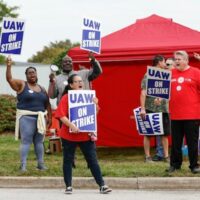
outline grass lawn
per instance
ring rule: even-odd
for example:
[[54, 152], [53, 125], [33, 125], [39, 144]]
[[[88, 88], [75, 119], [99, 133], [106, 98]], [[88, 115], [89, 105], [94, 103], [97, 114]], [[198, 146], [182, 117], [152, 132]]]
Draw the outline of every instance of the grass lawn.
[[[176, 172], [171, 175], [164, 171], [170, 164], [163, 162], [148, 163], [144, 163], [144, 157], [143, 148], [108, 148], [98, 147], [97, 152], [100, 165], [104, 176], [109, 177], [162, 177], [173, 176], [184, 177], [200, 176], [200, 175], [193, 175], [188, 168], [189, 163], [186, 159], [183, 163], [182, 169], [180, 172]], [[9, 134], [0, 135], [0, 176], [62, 176], [62, 153], [53, 154], [49, 155], [45, 155], [45, 164], [49, 169], [46, 171], [37, 171], [35, 167], [37, 165], [33, 148], [32, 145], [30, 150], [27, 163], [27, 167], [28, 171], [25, 173], [21, 173], [19, 170], [20, 163], [19, 152], [20, 141], [15, 141], [13, 135]], [[82, 177], [86, 177], [91, 176], [91, 174], [84, 159], [82, 154], [77, 147], [76, 158], [76, 167], [73, 171], [73, 176]], [[45, 141], [45, 146], [48, 146], [48, 140]]]

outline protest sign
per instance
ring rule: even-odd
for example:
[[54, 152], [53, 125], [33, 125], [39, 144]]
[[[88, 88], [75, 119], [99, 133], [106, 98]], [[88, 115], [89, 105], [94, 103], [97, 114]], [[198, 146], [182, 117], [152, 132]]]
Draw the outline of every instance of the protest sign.
[[11, 18], [3, 18], [2, 28], [1, 39], [0, 49], [0, 53], [11, 54], [21, 54], [22, 44], [24, 32], [25, 25], [25, 21], [23, 20]]
[[95, 96], [95, 91], [93, 90], [69, 90], [68, 94], [69, 110], [69, 120], [77, 126], [80, 130], [80, 132], [95, 132], [97, 131], [96, 114], [96, 106], [93, 101], [93, 99]]
[[147, 92], [147, 96], [159, 97], [162, 98], [166, 99], [170, 99], [171, 78], [171, 71], [162, 69], [156, 67], [152, 67], [148, 66], [147, 69], [147, 86], [146, 90]]
[[84, 18], [83, 21], [82, 39], [82, 40], [80, 48], [86, 50], [94, 52], [100, 54], [101, 44], [101, 36], [100, 27], [100, 23], [96, 21]]
[[140, 115], [141, 108], [139, 107], [140, 108], [133, 109], [134, 116], [136, 121], [136, 126], [139, 133], [139, 134], [144, 135], [162, 135], [164, 134], [163, 125], [162, 113], [147, 113], [146, 115], [146, 119], [144, 120], [143, 121]]

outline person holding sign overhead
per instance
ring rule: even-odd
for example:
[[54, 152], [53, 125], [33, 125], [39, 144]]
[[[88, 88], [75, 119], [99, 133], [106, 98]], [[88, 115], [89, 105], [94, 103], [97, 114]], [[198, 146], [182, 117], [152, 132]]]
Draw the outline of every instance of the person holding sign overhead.
[[[68, 81], [67, 81], [70, 75], [75, 74], [77, 74], [81, 76], [84, 83], [84, 89], [91, 89], [91, 81], [92, 81], [98, 77], [99, 77], [100, 74], [102, 74], [102, 69], [100, 64], [95, 58], [93, 52], [89, 52], [89, 59], [92, 67], [90, 68], [92, 69], [82, 69], [77, 71], [73, 70], [73, 63], [72, 58], [67, 55], [62, 59], [62, 73], [57, 76], [56, 77], [54, 73], [51, 73], [49, 76], [49, 81], [50, 81], [48, 90], [48, 94], [51, 99], [57, 98], [57, 104], [58, 104], [61, 98], [65, 88], [68, 83]], [[96, 133], [90, 133], [91, 137], [95, 139], [93, 140], [96, 140]], [[50, 153], [48, 152], [51, 150], [47, 149], [46, 153]]]
[[[185, 135], [188, 148], [188, 154], [190, 163], [189, 167], [192, 173], [200, 173], [200, 168], [198, 162], [198, 145], [199, 133], [200, 111], [200, 69], [189, 66], [189, 57], [186, 51], [175, 51], [174, 55], [176, 67], [172, 72], [171, 89], [171, 94], [170, 107], [172, 130], [172, 143], [170, 161], [170, 166], [167, 170], [167, 172], [172, 173], [176, 171], [181, 169], [182, 161], [182, 149], [183, 139]], [[196, 54], [196, 58], [199, 56]]]
[[96, 60], [92, 52], [89, 52], [89, 59], [92, 67], [89, 71], [89, 69], [83, 69], [78, 71], [74, 71], [73, 68], [73, 63], [72, 58], [67, 55], [62, 59], [62, 73], [57, 76], [56, 77], [54, 73], [51, 73], [49, 77], [50, 81], [48, 92], [49, 97], [53, 99], [56, 98], [57, 98], [57, 104], [58, 104], [61, 98], [66, 85], [68, 84], [68, 80], [69, 76], [73, 74], [77, 74], [81, 76], [84, 83], [84, 89], [91, 89], [90, 84], [90, 82], [97, 78], [102, 72], [102, 69], [99, 62]]
[[[91, 141], [91, 139], [87, 132], [80, 132], [80, 129], [73, 123], [69, 119], [69, 115], [68, 110], [69, 106], [68, 95], [68, 90], [83, 90], [84, 87], [82, 78], [76, 74], [72, 74], [68, 79], [68, 84], [65, 89], [64, 94], [59, 103], [58, 107], [56, 111], [56, 118], [60, 119], [62, 123], [62, 127], [58, 133], [62, 140], [63, 154], [63, 168], [64, 180], [66, 187], [65, 194], [72, 194], [72, 167], [75, 154], [76, 147], [79, 146], [85, 158], [93, 176], [96, 182], [100, 188], [100, 193], [104, 194], [113, 191], [109, 187], [105, 185], [102, 175], [100, 167], [98, 163], [96, 152], [96, 147], [94, 141]], [[93, 102], [97, 105], [98, 101], [97, 98], [94, 98]], [[71, 131], [70, 133], [69, 128]]]
[[[168, 161], [168, 136], [170, 133], [170, 124], [168, 108], [168, 101], [164, 99], [148, 96], [146, 90], [147, 90], [146, 85], [147, 78], [146, 73], [141, 83], [141, 88], [142, 88], [140, 96], [141, 111], [140, 114], [143, 120], [146, 118], [146, 113], [151, 113], [162, 112], [163, 114], [163, 123], [164, 135], [161, 136], [162, 143], [164, 151], [164, 158], [161, 160]], [[144, 144], [145, 158], [145, 162], [152, 162], [152, 159], [150, 153], [150, 136], [146, 135], [144, 137]], [[153, 60], [153, 66], [163, 69], [165, 68], [165, 59], [164, 57], [160, 55], [156, 55]]]
[[32, 143], [34, 144], [35, 152], [37, 159], [38, 164], [37, 169], [41, 170], [45, 170], [48, 168], [44, 164], [44, 148], [43, 144], [44, 136], [46, 132], [46, 121], [49, 128], [51, 125], [51, 109], [48, 96], [44, 88], [37, 83], [38, 81], [36, 68], [32, 67], [28, 67], [25, 72], [26, 76], [26, 81], [15, 79], [12, 76], [11, 70], [12, 60], [8, 56], [7, 61], [6, 78], [12, 89], [16, 91], [17, 95], [17, 107], [16, 118], [15, 137], [16, 139], [21, 138], [21, 149], [20, 147], [21, 164], [20, 168], [21, 172], [27, 171], [26, 169], [28, 152]]

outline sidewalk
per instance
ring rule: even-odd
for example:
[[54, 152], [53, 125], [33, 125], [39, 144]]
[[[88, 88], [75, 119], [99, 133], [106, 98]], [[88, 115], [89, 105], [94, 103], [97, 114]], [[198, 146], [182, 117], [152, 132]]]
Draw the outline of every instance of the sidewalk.
[[[200, 189], [200, 177], [149, 177], [127, 178], [122, 178], [108, 177], [104, 177], [105, 181], [107, 185], [114, 189], [168, 189], [166, 190], [175, 189]], [[55, 188], [66, 188], [63, 181], [63, 177], [0, 177], [0, 188]], [[84, 177], [73, 177], [73, 187], [79, 189], [93, 189], [98, 187], [92, 177], [82, 178]]]

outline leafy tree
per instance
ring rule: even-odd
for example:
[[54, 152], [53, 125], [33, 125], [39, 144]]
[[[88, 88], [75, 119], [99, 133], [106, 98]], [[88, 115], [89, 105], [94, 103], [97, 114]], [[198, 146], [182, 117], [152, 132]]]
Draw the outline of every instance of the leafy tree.
[[2, 22], [4, 16], [5, 17], [9, 17], [14, 18], [18, 17], [18, 15], [15, 11], [19, 9], [19, 8], [20, 7], [16, 6], [11, 7], [7, 5], [7, 4], [2, 1], [4, 0], [0, 0], [0, 22]]
[[5, 64], [6, 60], [6, 57], [2, 55], [0, 55], [0, 64]]
[[51, 42], [49, 45], [50, 46], [44, 46], [43, 50], [42, 51], [38, 51], [36, 55], [33, 55], [29, 60], [28, 58], [28, 62], [40, 63], [49, 64], [55, 64], [58, 66], [60, 66], [59, 61], [60, 63], [60, 57], [68, 52], [69, 49], [75, 46], [77, 46], [80, 44], [76, 43], [71, 43], [71, 41], [67, 39], [68, 40], [62, 41]]
[[56, 73], [59, 74], [61, 70], [60, 71], [61, 67], [62, 59], [67, 53], [67, 51], [65, 51], [61, 52], [52, 62], [52, 64], [53, 64], [59, 67], [59, 71]]
[[[4, 0], [0, 0], [0, 24], [2, 21], [4, 16], [5, 17], [9, 17], [14, 18], [18, 17], [18, 13], [15, 12], [20, 8], [17, 6], [15, 6], [11, 7], [7, 5], [7, 4], [2, 1]], [[5, 62], [5, 56], [0, 55], [0, 64], [4, 64]], [[1, 29], [0, 27], [0, 31], [1, 33]]]

